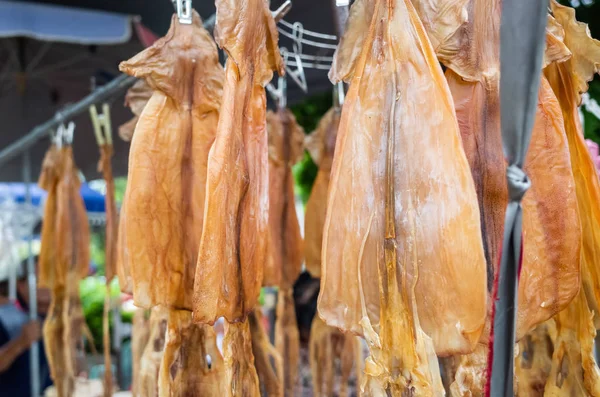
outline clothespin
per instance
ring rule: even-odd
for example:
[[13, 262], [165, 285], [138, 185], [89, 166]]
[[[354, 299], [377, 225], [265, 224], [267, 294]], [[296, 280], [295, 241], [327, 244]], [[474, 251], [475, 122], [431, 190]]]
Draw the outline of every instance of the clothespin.
[[299, 22], [295, 22], [292, 29], [293, 41], [293, 55], [295, 59], [296, 66], [296, 70], [292, 70], [288, 65], [286, 56], [286, 69], [287, 73], [306, 94], [307, 90], [307, 83], [301, 56], [302, 52], [302, 41], [304, 29], [302, 24]]
[[110, 115], [110, 106], [105, 102], [102, 106], [102, 114], [98, 114], [97, 110], [95, 105], [91, 105], [89, 109], [90, 115], [98, 145], [101, 146], [106, 145], [104, 144], [112, 145], [112, 129]]
[[61, 126], [59, 126], [56, 131], [51, 131], [50, 135], [50, 139], [51, 143], [59, 149], [63, 148], [62, 147], [62, 133]]
[[54, 139], [56, 139], [55, 143], [59, 149], [62, 147], [62, 144], [71, 145], [73, 141], [73, 134], [75, 126], [75, 123], [72, 121], [68, 123], [67, 127], [65, 127], [64, 123], [60, 124], [55, 135]]
[[277, 105], [278, 109], [285, 109], [287, 105], [287, 82], [285, 76], [278, 76], [277, 88], [274, 87], [272, 83], [269, 83], [266, 88], [269, 93]]
[[183, 24], [192, 24], [192, 0], [172, 0], [180, 23]]

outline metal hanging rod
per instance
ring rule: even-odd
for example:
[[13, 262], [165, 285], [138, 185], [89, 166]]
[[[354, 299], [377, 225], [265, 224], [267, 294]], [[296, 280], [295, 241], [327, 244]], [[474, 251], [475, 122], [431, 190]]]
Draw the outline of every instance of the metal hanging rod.
[[320, 62], [327, 62], [331, 63], [333, 61], [333, 57], [331, 56], [323, 56], [304, 54], [299, 54], [299, 57], [303, 60], [313, 61]]
[[[304, 29], [303, 32], [306, 35], [314, 37], [328, 40], [337, 41], [337, 36], [333, 35], [324, 34]], [[287, 28], [291, 29], [295, 29], [294, 28], [293, 24], [286, 21], [282, 19], [278, 22]]]

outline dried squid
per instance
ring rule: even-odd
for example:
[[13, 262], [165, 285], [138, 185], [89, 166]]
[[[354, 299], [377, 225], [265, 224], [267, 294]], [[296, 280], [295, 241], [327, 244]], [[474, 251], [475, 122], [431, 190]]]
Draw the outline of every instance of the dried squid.
[[304, 249], [307, 270], [316, 278], [321, 277], [321, 252], [323, 237], [323, 226], [325, 221], [327, 205], [327, 196], [334, 151], [341, 110], [332, 108], [321, 119], [315, 131], [306, 137], [306, 146], [313, 160], [319, 167], [317, 175], [312, 188], [310, 196], [306, 204], [305, 225], [305, 242]]
[[276, 113], [268, 111], [267, 122], [269, 157], [269, 256], [265, 265], [263, 285], [279, 286], [275, 330], [275, 345], [282, 359], [284, 372], [284, 395], [293, 395], [298, 379], [299, 349], [299, 335], [293, 297], [293, 286], [300, 273], [303, 259], [303, 243], [295, 207], [294, 184], [291, 167], [300, 160], [303, 154], [304, 131], [297, 123], [292, 113], [286, 109], [279, 109]]
[[[351, 85], [342, 112], [333, 164], [323, 243], [321, 292], [319, 296], [319, 314], [330, 325], [365, 336], [371, 353], [365, 365], [364, 387], [372, 396], [391, 394], [444, 395], [435, 351], [441, 354], [472, 351], [481, 334], [486, 316], [485, 262], [482, 245], [477, 198], [467, 160], [463, 151], [452, 102], [443, 74], [416, 11], [409, 0], [382, 1], [363, 0], [353, 3], [347, 32], [342, 40], [331, 75], [332, 80], [351, 79]], [[470, 274], [470, 283], [464, 283], [463, 274]], [[362, 44], [360, 55], [353, 49]]]
[[269, 255], [265, 264], [263, 286], [279, 286], [286, 290], [292, 287], [300, 273], [303, 259], [303, 242], [296, 212], [294, 190], [294, 182], [291, 167], [303, 157], [303, 149], [304, 131], [297, 123], [292, 113], [286, 109], [281, 109], [276, 112], [267, 112], [268, 149], [269, 173]]
[[153, 94], [153, 90], [144, 79], [140, 79], [128, 90], [125, 96], [125, 105], [129, 107], [134, 115], [134, 117], [129, 121], [121, 125], [118, 132], [121, 139], [128, 142], [131, 141], [138, 121], [141, 115], [143, 110]]
[[[574, 182], [559, 105], [548, 81], [542, 78], [539, 91], [539, 99], [535, 123], [525, 163], [525, 171], [533, 183], [522, 202], [524, 251], [519, 287], [519, 309], [517, 315], [517, 339], [521, 338], [530, 330], [565, 308], [577, 293], [579, 288], [580, 231]], [[488, 268], [488, 286], [490, 290], [496, 273], [503, 235], [504, 219], [508, 196], [506, 181], [506, 164], [503, 153], [500, 125], [499, 79], [499, 43], [501, 4], [497, 1], [471, 0], [468, 7], [469, 19], [444, 45], [447, 50], [439, 56], [447, 66], [446, 76], [454, 101], [464, 146], [474, 179], [481, 211], [481, 225]], [[475, 353], [454, 359], [456, 368], [455, 381], [451, 388], [452, 395], [482, 395], [486, 377], [490, 318]], [[567, 57], [569, 53], [552, 31], [554, 25], [550, 22], [547, 37], [546, 63]]]
[[43, 333], [45, 352], [48, 362], [51, 377], [56, 388], [58, 397], [66, 397], [71, 395], [73, 388], [72, 379], [68, 376], [65, 359], [66, 343], [63, 338], [65, 325], [63, 315], [64, 309], [64, 295], [65, 297], [64, 287], [60, 287], [52, 289], [52, 295], [48, 313], [43, 326]]
[[198, 247], [202, 230], [208, 152], [214, 140], [221, 98], [223, 74], [214, 42], [202, 25], [200, 17], [194, 12], [192, 25], [180, 24], [175, 15], [168, 34], [131, 59], [121, 63], [120, 70], [144, 79], [154, 91], [138, 121], [130, 150], [128, 184], [124, 201], [122, 248], [123, 267], [131, 270], [135, 305], [147, 308], [160, 304], [173, 309], [192, 309], [192, 294]]
[[249, 315], [248, 319], [252, 342], [252, 350], [254, 357], [256, 370], [262, 390], [268, 397], [284, 397], [283, 368], [282, 357], [274, 346], [270, 343], [269, 338], [262, 324], [263, 319], [261, 309], [257, 307]]
[[53, 289], [60, 286], [64, 287], [66, 278], [66, 268], [56, 266], [57, 239], [56, 230], [57, 202], [57, 188], [61, 176], [62, 166], [62, 153], [60, 149], [53, 144], [48, 150], [44, 158], [42, 165], [42, 170], [39, 178], [38, 185], [48, 193], [44, 207], [44, 221], [42, 225], [41, 238], [42, 242], [39, 257], [39, 269], [38, 286]]
[[71, 391], [79, 369], [77, 361], [78, 344], [81, 338], [85, 322], [81, 305], [79, 290], [79, 281], [88, 275], [90, 256], [89, 248], [90, 240], [89, 227], [86, 210], [80, 192], [81, 183], [79, 177], [78, 171], [75, 165], [71, 146], [62, 147], [63, 155], [63, 169], [57, 189], [57, 236], [60, 236], [57, 245], [57, 266], [66, 268], [66, 282], [63, 309], [63, 316], [64, 328], [63, 333], [65, 362]]
[[223, 359], [217, 347], [215, 331], [212, 326], [193, 324], [191, 311], [183, 310], [169, 312], [168, 326], [166, 334], [166, 341], [159, 376], [159, 392], [161, 396], [184, 396], [189, 397], [222, 396], [225, 389], [225, 377]]
[[158, 391], [163, 396], [181, 396], [188, 395], [219, 396], [224, 393], [220, 388], [224, 374], [223, 361], [217, 353], [213, 328], [191, 324], [192, 301], [196, 263], [203, 224], [208, 155], [215, 138], [221, 100], [224, 71], [219, 63], [216, 46], [197, 13], [193, 12], [191, 25], [181, 24], [175, 14], [172, 19], [171, 27], [167, 35], [119, 67], [125, 72], [144, 79], [154, 91], [139, 118], [132, 141], [129, 163], [129, 178], [121, 218], [120, 248], [118, 254], [125, 287], [131, 282], [135, 304], [146, 308], [160, 305], [169, 310], [167, 323], [168, 335], [160, 371]]
[[132, 358], [132, 384], [131, 389], [133, 397], [137, 397], [141, 396], [140, 389], [140, 369], [142, 360], [142, 356], [149, 340], [150, 334], [150, 321], [147, 315], [147, 310], [138, 308], [134, 312], [132, 320], [131, 342]]
[[[139, 79], [127, 92], [125, 98], [125, 105], [129, 106], [135, 117], [119, 127], [119, 136], [126, 141], [131, 141], [140, 116], [151, 97], [154, 91], [144, 79]], [[125, 242], [126, 233], [124, 232], [126, 216], [125, 203], [123, 203], [121, 209], [121, 213], [119, 218], [116, 260], [116, 270], [118, 277], [121, 291], [131, 294], [133, 293], [133, 283], [131, 273], [129, 266], [128, 251]]]
[[269, 239], [268, 143], [266, 125], [266, 96], [264, 87], [270, 80], [274, 70], [283, 73], [283, 63], [278, 50], [278, 33], [267, 2], [263, 0], [216, 0], [217, 14], [215, 38], [228, 55], [222, 104], [215, 142], [209, 154], [203, 229], [198, 258], [194, 291], [194, 322], [213, 324], [220, 317], [225, 317], [224, 356], [227, 378], [227, 395], [259, 396], [259, 385], [252, 352], [251, 336], [247, 316], [257, 302], [263, 279], [264, 265], [269, 257], [268, 245]]
[[51, 303], [48, 317], [45, 322], [43, 329], [46, 350], [52, 378], [56, 384], [59, 397], [70, 395], [73, 391], [75, 378], [79, 371], [77, 358], [82, 334], [87, 330], [81, 307], [79, 292], [79, 281], [88, 274], [90, 256], [89, 251], [89, 228], [86, 211], [80, 192], [81, 185], [77, 169], [74, 163], [72, 147], [68, 145], [60, 148], [52, 145], [47, 153], [40, 178], [40, 186], [50, 191], [46, 211], [52, 211], [44, 221], [40, 265], [40, 283], [51, 288]]
[[[552, 366], [552, 354], [554, 347], [553, 341], [556, 336], [556, 326], [554, 320], [552, 319], [539, 325], [525, 336], [518, 344], [518, 354], [515, 358], [515, 384], [516, 386], [515, 395], [519, 397], [543, 397], [545, 385], [550, 373]], [[467, 382], [459, 382], [464, 384]]]
[[600, 182], [591, 156], [585, 143], [577, 109], [581, 99], [580, 94], [587, 90], [587, 84], [600, 69], [600, 42], [591, 38], [587, 26], [576, 21], [574, 9], [551, 2], [551, 13], [564, 32], [564, 42], [571, 54], [570, 58], [564, 61], [555, 61], [546, 67], [545, 73], [558, 99], [562, 111], [574, 177], [582, 230], [581, 281], [581, 290], [569, 306], [555, 317], [557, 332], [552, 359], [552, 370], [546, 383], [545, 396], [565, 396], [569, 395], [594, 396], [600, 395], [600, 371], [594, 357], [594, 340], [599, 320], [594, 317], [597, 310], [600, 293], [600, 274], [598, 270], [599, 251], [597, 246], [600, 236], [598, 230], [600, 215], [600, 206], [596, 200], [600, 198]]
[[212, 323], [222, 316], [229, 322], [243, 320], [256, 304], [263, 278], [263, 268], [268, 259], [268, 217], [269, 213], [268, 170], [268, 146], [266, 124], [266, 98], [264, 86], [270, 81], [274, 70], [283, 73], [283, 64], [278, 49], [278, 35], [275, 24], [267, 5], [263, 0], [216, 0], [217, 20], [215, 30], [215, 37], [218, 43], [228, 54], [222, 105], [216, 139], [209, 156], [204, 224], [200, 248], [194, 292], [194, 321]]
[[158, 389], [161, 363], [164, 352], [169, 310], [160, 306], [155, 306], [151, 311], [149, 319], [149, 327], [150, 333], [149, 338], [140, 360], [139, 376], [139, 380], [137, 384], [138, 390], [137, 396], [150, 397], [158, 397], [160, 393]]
[[[519, 285], [519, 305], [517, 331], [517, 340], [538, 324], [553, 316], [570, 302], [578, 291], [579, 273], [580, 231], [573, 176], [557, 101], [546, 81], [542, 79], [540, 86], [538, 109], [530, 146], [525, 162], [525, 171], [532, 182], [532, 187], [523, 199], [523, 235], [524, 243], [523, 262]], [[488, 270], [488, 282], [490, 286], [496, 271], [503, 235], [504, 217], [508, 196], [499, 117], [499, 39], [500, 1], [473, 0], [470, 4], [470, 22], [464, 25], [452, 39], [454, 47], [463, 49], [445, 59], [449, 69], [446, 74], [454, 100], [464, 146], [473, 174], [480, 204], [482, 230], [484, 237]], [[486, 26], [484, 30], [475, 32], [475, 26]], [[554, 56], [564, 56], [560, 52]]]
[[348, 383], [353, 367], [359, 381], [362, 368], [358, 367], [362, 364], [362, 343], [360, 338], [349, 333], [345, 334], [334, 328], [327, 325], [316, 315], [310, 329], [309, 357], [314, 393], [316, 397], [333, 396], [336, 377], [334, 362], [339, 358], [340, 364], [339, 397], [348, 397]]
[[577, 107], [581, 101], [581, 94], [588, 90], [587, 84], [600, 69], [600, 42], [591, 38], [587, 25], [577, 22], [575, 18], [575, 11], [571, 8], [551, 2], [551, 10], [554, 17], [564, 30], [564, 42], [573, 56], [564, 62], [554, 62], [545, 68], [545, 73], [558, 99], [562, 112], [567, 137], [579, 208], [582, 231], [582, 246], [581, 267], [584, 289], [590, 307], [596, 314], [596, 328], [600, 327], [598, 312], [600, 308], [600, 184], [594, 163], [585, 143]]

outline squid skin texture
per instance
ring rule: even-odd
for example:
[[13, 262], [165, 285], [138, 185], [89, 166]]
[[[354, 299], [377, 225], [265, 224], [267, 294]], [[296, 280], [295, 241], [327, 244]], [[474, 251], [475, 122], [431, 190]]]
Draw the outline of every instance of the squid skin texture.
[[305, 140], [305, 145], [313, 160], [319, 167], [305, 210], [305, 234], [304, 251], [306, 268], [314, 278], [321, 278], [321, 259], [323, 235], [323, 229], [325, 221], [327, 205], [327, 197], [336, 139], [341, 110], [331, 108], [321, 119], [315, 131], [308, 135]]
[[250, 329], [255, 366], [261, 390], [266, 393], [269, 397], [284, 397], [284, 386], [283, 382], [284, 374], [282, 357], [274, 346], [270, 342], [269, 338], [262, 325], [262, 313], [260, 308], [256, 307], [248, 316], [248, 320]]
[[220, 397], [224, 395], [226, 382], [224, 362], [216, 342], [216, 334], [212, 326], [197, 324], [192, 323], [192, 315], [190, 311], [183, 310], [181, 311], [169, 311], [168, 318], [165, 346], [159, 373], [158, 388], [160, 396], [213, 397]]
[[254, 363], [254, 356], [252, 352], [252, 338], [248, 318], [245, 322], [231, 323], [225, 322], [225, 332], [223, 342], [223, 353], [226, 375], [225, 383], [226, 387], [225, 396], [230, 397], [256, 397], [260, 396], [259, 380]]
[[266, 96], [264, 86], [271, 80], [274, 70], [283, 73], [283, 63], [277, 47], [278, 33], [267, 3], [262, 0], [216, 0], [217, 16], [215, 35], [217, 42], [228, 54], [226, 65], [224, 88], [215, 142], [209, 154], [203, 229], [198, 256], [193, 298], [195, 322], [212, 324], [221, 316], [231, 323], [244, 321], [257, 302], [263, 280], [264, 267], [269, 257], [269, 197], [268, 144], [266, 120]]
[[[528, 332], [564, 309], [578, 293], [581, 275], [579, 266], [581, 230], [578, 220], [579, 210], [576, 199], [575, 181], [559, 102], [546, 79], [542, 78], [536, 117], [530, 145], [525, 162], [525, 170], [533, 184], [523, 200], [523, 261], [519, 286], [519, 307], [517, 315], [517, 339], [521, 339]], [[472, 0], [468, 3], [469, 22], [461, 27], [449, 41], [448, 47], [459, 49], [448, 57], [440, 57], [448, 68], [446, 75], [454, 99], [464, 147], [472, 170], [481, 210], [481, 221], [488, 266], [488, 282], [490, 286], [496, 273], [503, 235], [505, 207], [508, 202], [505, 171], [506, 165], [502, 150], [499, 107], [499, 50], [500, 2]], [[490, 322], [489, 317], [478, 348], [472, 355], [452, 359], [457, 364], [453, 395], [464, 395], [469, 392], [483, 394], [487, 365], [486, 361]], [[544, 65], [564, 61], [571, 53], [563, 43], [564, 33], [553, 18], [549, 16]]]
[[[479, 220], [479, 212], [473, 181], [461, 143], [453, 105], [445, 79], [417, 16], [409, 2], [395, 0], [392, 15], [383, 15], [380, 23], [373, 22], [370, 28], [350, 24], [336, 60], [344, 54], [344, 44], [364, 43], [360, 59], [345, 60], [340, 70], [332, 69], [331, 77], [337, 79], [354, 77], [343, 108], [333, 162], [323, 243], [322, 284], [319, 306], [320, 315], [329, 324], [358, 334], [362, 333], [361, 319], [366, 315], [373, 324], [379, 324], [380, 282], [376, 276], [383, 265], [383, 247], [386, 234], [384, 229], [386, 169], [385, 150], [393, 150], [395, 228], [399, 234], [395, 240], [400, 268], [404, 266], [409, 282], [416, 276], [415, 297], [421, 325], [426, 334], [431, 335], [439, 355], [472, 351], [483, 328], [486, 312], [486, 275]], [[351, 21], [365, 22], [363, 13], [375, 7], [379, 10], [386, 8], [382, 2], [360, 1], [351, 9]], [[472, 274], [473, 283], [464, 284], [459, 274]], [[357, 64], [354, 69], [346, 70], [347, 62]], [[396, 141], [393, 149], [388, 148], [390, 138]], [[424, 115], [423, 109], [436, 109]], [[355, 37], [366, 33], [368, 38]]]
[[587, 25], [576, 21], [574, 10], [552, 1], [551, 9], [555, 19], [564, 30], [564, 42], [572, 55], [566, 62], [554, 62], [546, 67], [545, 74], [561, 106], [568, 142], [576, 188], [582, 231], [582, 256], [581, 265], [583, 285], [590, 309], [594, 311], [596, 328], [600, 328], [600, 319], [598, 313], [600, 298], [600, 214], [600, 183], [595, 166], [584, 140], [582, 127], [580, 121], [578, 111], [582, 93], [587, 91], [589, 82], [600, 69], [600, 41], [591, 38]]
[[160, 306], [156, 306], [151, 309], [149, 320], [149, 326], [150, 334], [146, 345], [141, 357], [140, 362], [138, 389], [138, 396], [149, 397], [159, 397], [158, 382], [161, 364], [165, 348], [166, 339], [167, 325], [169, 314], [169, 310]]
[[147, 318], [145, 309], [137, 308], [134, 313], [132, 321], [132, 336], [131, 340], [132, 352], [132, 385], [131, 389], [133, 397], [136, 397], [140, 396], [140, 369], [143, 353], [148, 343], [150, 335], [150, 320]]
[[140, 115], [151, 97], [153, 93], [153, 90], [144, 79], [140, 79], [128, 90], [125, 96], [125, 101], [124, 105], [130, 108], [134, 116], [131, 120], [119, 126], [118, 134], [121, 139], [127, 142], [131, 142]]
[[291, 288], [301, 272], [304, 252], [304, 245], [296, 212], [294, 188], [294, 181], [291, 167], [302, 158], [304, 149], [304, 131], [297, 123], [292, 113], [287, 109], [282, 109], [275, 112], [267, 111], [267, 121], [269, 164], [269, 254], [264, 267], [263, 286], [280, 286], [285, 289]]
[[[362, 390], [374, 396], [410, 394], [427, 396], [444, 394], [436, 353], [440, 355], [472, 351], [483, 329], [486, 315], [486, 272], [476, 193], [467, 160], [463, 151], [450, 92], [425, 31], [410, 1], [360, 1], [353, 4], [347, 31], [342, 40], [330, 78], [352, 80], [341, 117], [333, 162], [323, 240], [321, 289], [318, 305], [319, 313], [328, 325], [365, 336], [371, 355], [366, 359]], [[465, 284], [458, 274], [470, 274], [474, 282]], [[357, 43], [361, 43], [363, 50], [355, 51]]]
[[122, 71], [145, 80], [154, 91], [140, 115], [132, 140], [129, 162], [129, 176], [120, 223], [121, 229], [119, 253], [119, 267], [125, 278], [125, 288], [132, 287], [135, 304], [148, 309], [155, 305], [163, 305], [172, 309], [191, 310], [197, 258], [203, 223], [208, 154], [215, 138], [224, 76], [214, 41], [204, 28], [197, 13], [193, 13], [193, 23], [189, 25], [180, 24], [174, 15], [169, 32], [150, 47], [120, 65]]

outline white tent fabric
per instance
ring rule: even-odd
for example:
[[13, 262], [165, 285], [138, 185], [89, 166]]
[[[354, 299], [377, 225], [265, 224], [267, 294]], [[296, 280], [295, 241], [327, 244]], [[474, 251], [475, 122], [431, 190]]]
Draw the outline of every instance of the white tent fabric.
[[131, 17], [127, 15], [93, 10], [88, 10], [52, 5], [7, 1], [1, 0], [0, 5], [0, 37], [14, 37], [18, 36], [31, 38], [44, 41], [51, 41], [78, 44], [119, 44], [129, 42], [132, 32]]

